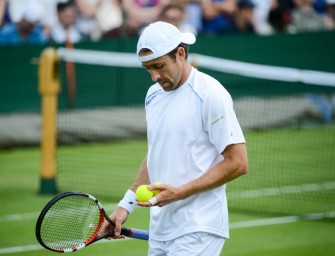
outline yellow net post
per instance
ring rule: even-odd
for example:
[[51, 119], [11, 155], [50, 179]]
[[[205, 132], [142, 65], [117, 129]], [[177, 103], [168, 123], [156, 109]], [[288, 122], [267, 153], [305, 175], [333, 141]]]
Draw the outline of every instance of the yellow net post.
[[57, 192], [56, 183], [56, 144], [57, 106], [58, 96], [60, 89], [60, 83], [58, 70], [59, 64], [59, 58], [54, 48], [46, 48], [42, 53], [39, 60], [39, 92], [42, 98], [42, 117], [41, 140], [41, 162], [40, 179], [41, 177], [40, 190], [40, 194], [51, 194]]

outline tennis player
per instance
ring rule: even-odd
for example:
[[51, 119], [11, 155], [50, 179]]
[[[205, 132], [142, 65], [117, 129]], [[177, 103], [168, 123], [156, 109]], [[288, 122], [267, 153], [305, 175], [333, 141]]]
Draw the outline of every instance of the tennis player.
[[[155, 83], [148, 90], [145, 101], [147, 128], [148, 152], [139, 169], [136, 179], [119, 204], [118, 208], [109, 216], [116, 224], [114, 238], [121, 238], [120, 233], [121, 226], [127, 219], [129, 214], [135, 209], [136, 205], [150, 207], [150, 234], [148, 255], [152, 256], [165, 255], [177, 256], [182, 255], [209, 255], [213, 256], [220, 255], [225, 241], [229, 236], [228, 213], [226, 194], [226, 184], [247, 172], [248, 166], [247, 154], [245, 139], [233, 108], [233, 102], [231, 96], [217, 80], [199, 71], [188, 63], [188, 47], [197, 41], [192, 33], [182, 33], [173, 25], [163, 22], [155, 22], [146, 27], [139, 38], [137, 46], [137, 56], [142, 65], [148, 72]], [[151, 184], [149, 188], [153, 190], [157, 189], [162, 191], [147, 203], [136, 202], [135, 195], [136, 188], [142, 184]], [[104, 223], [104, 231], [113, 230], [112, 226]], [[162, 184], [152, 184], [160, 181]]]

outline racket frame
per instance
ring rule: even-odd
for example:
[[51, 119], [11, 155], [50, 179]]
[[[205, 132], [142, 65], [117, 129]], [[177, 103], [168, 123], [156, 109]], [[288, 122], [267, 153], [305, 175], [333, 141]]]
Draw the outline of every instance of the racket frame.
[[[62, 253], [67, 252], [73, 252], [81, 249], [93, 243], [105, 238], [114, 236], [114, 232], [110, 232], [99, 235], [102, 225], [105, 218], [111, 225], [115, 226], [115, 224], [109, 217], [103, 207], [101, 203], [93, 196], [89, 194], [83, 192], [79, 192], [66, 192], [59, 194], [48, 202], [42, 210], [38, 218], [36, 225], [35, 234], [38, 241], [43, 247], [49, 250]], [[61, 249], [62, 248], [57, 248], [46, 245], [43, 240], [41, 234], [41, 229], [44, 218], [49, 210], [55, 203], [68, 196], [81, 196], [86, 197], [95, 202], [95, 203], [99, 210], [100, 215], [99, 218], [99, 222], [92, 235], [79, 244], [75, 246]], [[121, 234], [125, 236], [145, 240], [149, 240], [149, 235], [148, 231], [135, 229], [130, 229], [123, 227], [121, 229]]]

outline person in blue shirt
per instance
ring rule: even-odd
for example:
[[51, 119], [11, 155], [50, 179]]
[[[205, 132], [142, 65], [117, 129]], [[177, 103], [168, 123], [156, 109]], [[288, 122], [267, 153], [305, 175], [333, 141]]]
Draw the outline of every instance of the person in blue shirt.
[[0, 45], [9, 45], [32, 44], [44, 44], [49, 41], [48, 37], [44, 34], [44, 30], [43, 26], [40, 21], [42, 14], [42, 10], [38, 6], [30, 5], [22, 12], [22, 17], [19, 21], [15, 23], [11, 22], [4, 25], [0, 30]]

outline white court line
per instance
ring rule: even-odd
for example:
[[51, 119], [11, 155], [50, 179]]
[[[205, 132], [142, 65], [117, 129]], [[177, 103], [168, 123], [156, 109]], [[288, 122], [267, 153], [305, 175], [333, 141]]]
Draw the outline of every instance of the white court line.
[[[33, 219], [37, 219], [38, 215], [41, 213], [39, 212], [32, 212], [32, 213], [14, 214], [0, 216], [0, 222], [18, 221]], [[104, 208], [107, 212], [107, 208], [109, 210], [112, 210], [116, 208], [117, 204], [109, 204], [104, 207]]]
[[[273, 196], [287, 194], [294, 194], [308, 192], [312, 192], [328, 190], [335, 190], [335, 181], [329, 181], [329, 182], [294, 185], [278, 187], [272, 187], [260, 189], [248, 190], [233, 192], [227, 192], [229, 200], [234, 199], [252, 198], [269, 196]], [[0, 222], [13, 221], [17, 221], [38, 218], [36, 217], [40, 214], [36, 212], [35, 213], [13, 214], [0, 216]], [[104, 206], [105, 209], [115, 209], [118, 204], [109, 204]]]
[[255, 227], [271, 225], [282, 224], [296, 222], [304, 220], [320, 220], [326, 218], [335, 218], [335, 211], [330, 211], [332, 212], [318, 213], [313, 213], [300, 216], [287, 216], [274, 218], [260, 219], [256, 220], [244, 221], [233, 223], [230, 224], [230, 229], [237, 229], [242, 228]]
[[32, 219], [38, 218], [37, 217], [39, 213], [37, 212], [34, 213], [31, 213], [15, 214], [6, 215], [0, 216], [0, 222], [18, 221]]
[[40, 250], [42, 249], [40, 245], [29, 245], [25, 246], [18, 246], [14, 247], [2, 248], [0, 250], [0, 254], [17, 253], [22, 252], [33, 251]]
[[[237, 192], [231, 192], [228, 194], [230, 199], [235, 198], [252, 198], [266, 196], [273, 196], [281, 194], [291, 194], [307, 192], [327, 190], [331, 190], [335, 189], [335, 184], [334, 180], [329, 182], [297, 185], [261, 189], [255, 190], [249, 190]], [[302, 217], [296, 216], [289, 216], [276, 218], [272, 218], [231, 223], [230, 226], [231, 229], [235, 229], [253, 227], [271, 225], [288, 223], [295, 222], [306, 219], [309, 220], [316, 220], [326, 218], [335, 218], [335, 212], [330, 212], [326, 213], [321, 213], [309, 214]], [[32, 219], [36, 219], [39, 215], [39, 212], [33, 213], [15, 214], [0, 216], [0, 222], [17, 221]], [[31, 251], [44, 249], [40, 245], [37, 244], [33, 245], [21, 246], [5, 248], [0, 248], [0, 254]], [[117, 204], [104, 205], [106, 209], [114, 209]], [[125, 241], [123, 240], [111, 240], [114, 241]]]
[[[0, 254], [18, 253], [21, 252], [33, 251], [44, 250], [45, 248], [38, 244], [36, 244], [32, 245], [20, 246], [4, 248], [0, 248]], [[124, 239], [112, 240], [102, 240], [97, 243], [114, 242], [120, 242], [125, 241], [130, 239], [128, 238]]]
[[307, 192], [312, 192], [330, 190], [334, 190], [335, 188], [335, 181], [328, 181], [330, 182], [316, 183], [305, 184], [297, 185], [293, 185], [277, 187], [272, 187], [260, 189], [256, 189], [246, 190], [234, 192], [227, 192], [228, 199], [254, 198], [259, 197], [274, 196], [286, 194], [295, 194]]
[[[334, 212], [322, 213], [309, 214], [302, 216], [289, 216], [273, 218], [260, 219], [247, 221], [236, 222], [230, 224], [230, 230], [236, 229], [256, 227], [273, 225], [284, 224], [306, 220], [316, 220], [326, 218], [324, 217], [331, 218], [335, 218], [335, 210]], [[0, 248], [0, 254], [5, 254], [32, 251], [43, 250], [44, 248], [37, 244], [32, 245], [20, 246], [4, 248]], [[129, 239], [119, 239], [117, 240], [103, 240], [97, 243], [114, 242], [121, 242]]]
[[[330, 182], [304, 184], [276, 187], [272, 187], [260, 189], [245, 190], [241, 191], [233, 192], [227, 192], [227, 194], [229, 199], [234, 199], [253, 198], [260, 197], [273, 196], [287, 194], [294, 194], [308, 192], [312, 192], [330, 190], [335, 190], [335, 181], [329, 181]], [[13, 214], [0, 216], [0, 222], [25, 220], [37, 218], [39, 213], [35, 212], [36, 213]], [[115, 209], [118, 204], [109, 204], [104, 206], [105, 209]]]

